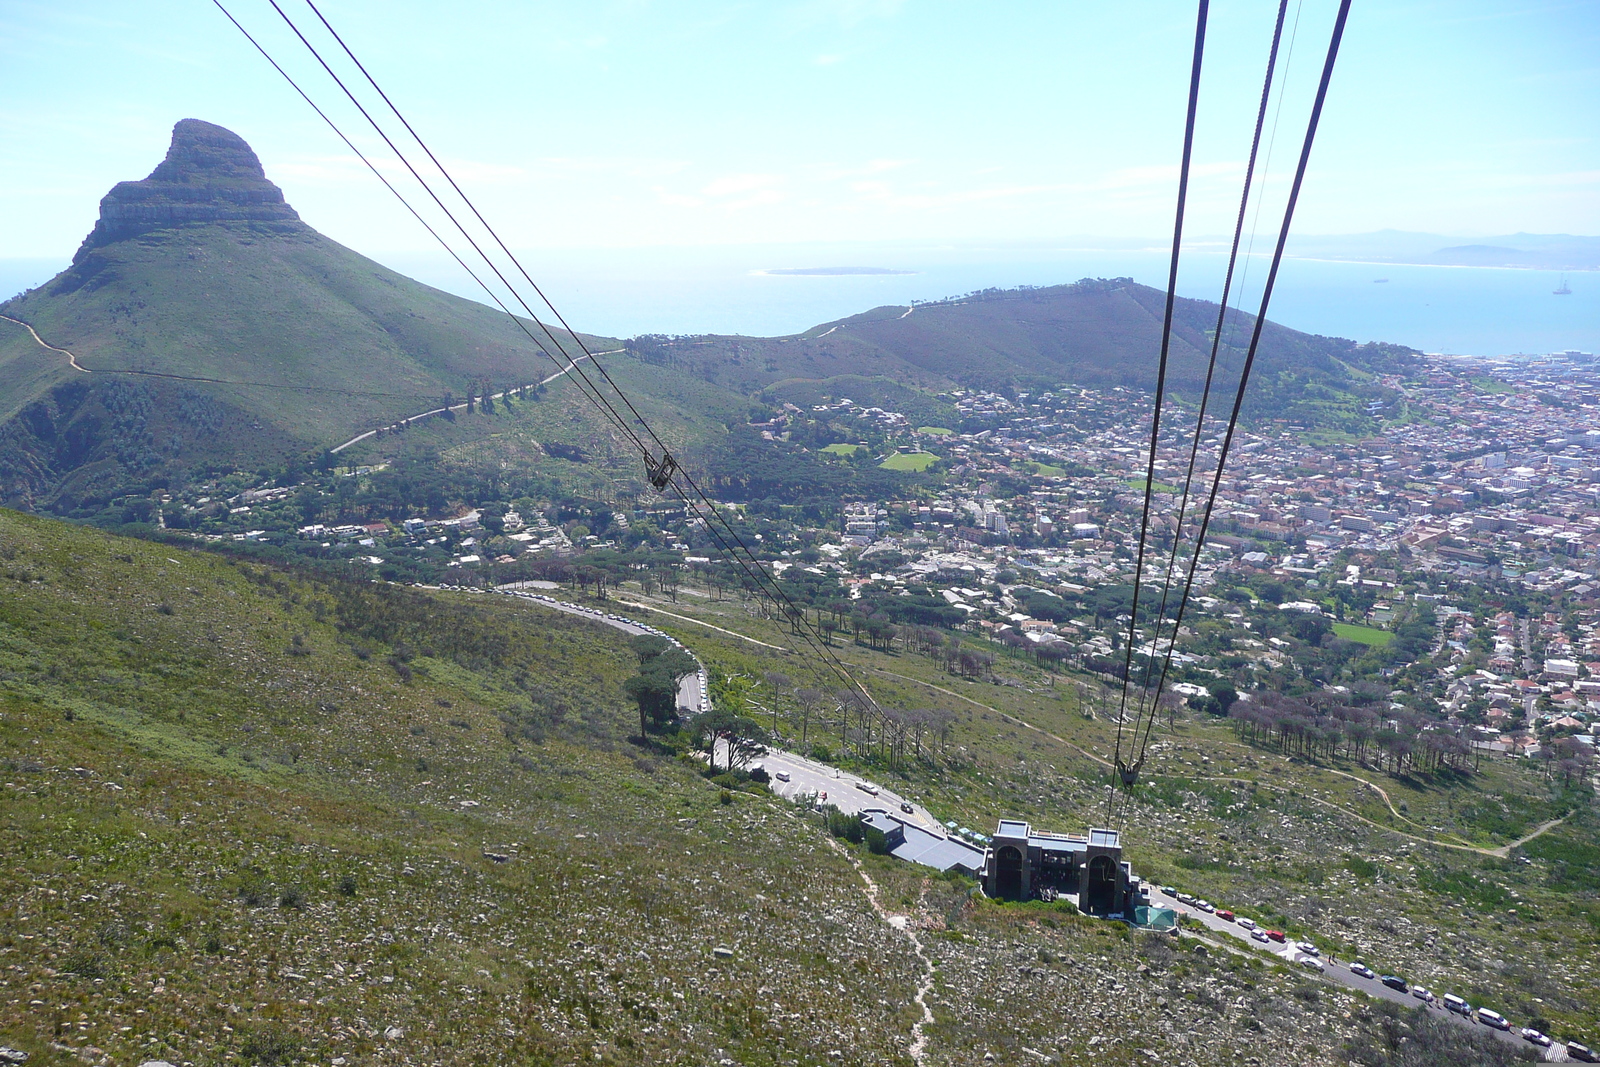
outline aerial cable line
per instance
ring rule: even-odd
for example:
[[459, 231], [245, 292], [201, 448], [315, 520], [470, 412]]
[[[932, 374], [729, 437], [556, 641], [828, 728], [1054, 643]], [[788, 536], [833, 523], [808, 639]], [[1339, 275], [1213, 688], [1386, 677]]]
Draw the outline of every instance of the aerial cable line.
[[[311, 0], [307, 0], [308, 6], [438, 170], [530, 286], [609, 385], [634, 418], [660, 450], [660, 458], [656, 459], [632, 431], [627, 430], [642, 451], [650, 481], [658, 489], [665, 489], [670, 483], [693, 509], [694, 504], [674, 481], [674, 475], [681, 475], [715, 520], [723, 526], [754, 567], [754, 572], [740, 560], [738, 554], [719, 534], [716, 539], [755, 582], [759, 593], [782, 601], [792, 622], [798, 622], [807, 641], [851, 688], [860, 692], [875, 713], [882, 715], [882, 710], [857, 679], [849, 673], [831, 652], [825, 652], [811, 640], [811, 625], [777, 581], [765, 572], [759, 561], [714, 503], [702, 492], [690, 474], [683, 470], [625, 393], [610, 376], [603, 363], [591, 352], [519, 261], [371, 74]], [[295, 26], [275, 0], [268, 0], [340, 87], [390, 146], [463, 234], [467, 236], [464, 227], [446, 208], [366, 110]], [[600, 399], [619, 425], [625, 425], [621, 416], [588, 377], [550, 329], [527, 305], [515, 288], [491, 263], [491, 268], [557, 348]], [[488, 262], [489, 257], [468, 237], [475, 250]], [[707, 529], [714, 532], [714, 526], [708, 521]]]
[[451, 257], [485, 292], [501, 309], [558, 368], [565, 372], [569, 369], [551, 354], [485, 281], [473, 270], [438, 232], [350, 139], [325, 111], [317, 104], [295, 80], [219, 0], [213, 0], [214, 4], [337, 136], [378, 179]]
[[[521, 325], [520, 321], [481, 278], [461, 258], [448, 243], [421, 215], [406, 198], [351, 141], [342, 130], [311, 98], [295, 80], [238, 21], [219, 0], [213, 0], [214, 4], [324, 122], [458, 264], [514, 322]], [[548, 357], [548, 353], [530, 333], [530, 338]], [[286, 386], [282, 388], [314, 388]], [[562, 367], [558, 360], [555, 365]]]
[[456, 216], [446, 205], [380, 125], [283, 9], [276, 0], [267, 1], [317, 61], [429, 196], [466, 240], [536, 325], [540, 328], [568, 362], [565, 368], [524, 325], [518, 324], [534, 343], [562, 369], [581, 377], [618, 427], [648, 457], [648, 450], [626, 422], [592, 384], [582, 370], [567, 352], [500, 269]]
[[[802, 635], [848, 685], [859, 691], [875, 712], [881, 715], [881, 710], [859, 681], [844, 668], [830, 652], [823, 652], [805, 631], [813, 629], [801, 610], [795, 605], [777, 581], [766, 573], [759, 561], [714, 503], [707, 498], [687, 471], [683, 471], [674, 457], [623, 391], [611, 377], [604, 365], [587, 347], [580, 336], [571, 327], [548, 297], [436, 156], [338, 32], [334, 29], [312, 0], [307, 0], [307, 5], [403, 126], [502, 251], [510, 260], [522, 277], [556, 318], [633, 416], [638, 425], [642, 427], [660, 451], [659, 459], [652, 457], [649, 449], [630, 432], [643, 455], [648, 475], [653, 485], [659, 490], [671, 484], [693, 509], [695, 504], [674, 482], [674, 474], [680, 474], [711, 514], [713, 520], [707, 522], [707, 529], [715, 535], [719, 543], [755, 583], [758, 592], [775, 600], [781, 599], [792, 622], [798, 621], [803, 627]], [[523, 303], [524, 308], [587, 383], [589, 379], [546, 324]], [[720, 523], [754, 566], [754, 571], [739, 558], [739, 554], [715, 529], [713, 523]], [[296, 33], [327, 70], [327, 65], [296, 28]], [[330, 74], [354, 103], [354, 96], [329, 68]], [[622, 420], [609, 401], [605, 401], [606, 408], [620, 424]], [[521, 300], [514, 287], [496, 269], [496, 275]], [[274, 0], [269, 0], [293, 29], [292, 23]], [[377, 129], [376, 123], [362, 107], [363, 113]], [[599, 388], [590, 384], [595, 396], [601, 396]], [[422, 178], [406, 163], [420, 182]], [[399, 155], [399, 150], [389, 141], [392, 149]], [[474, 242], [474, 248], [483, 256], [482, 251]], [[451, 219], [461, 229], [460, 225], [452, 214]]]
[[[1202, 69], [1209, 0], [1199, 0], [1198, 7], [1169, 274], [1159, 355], [1146, 477], [1128, 635], [1119, 705], [1114, 773], [1126, 786], [1138, 772], [1124, 764], [1121, 753], [1134, 646], [1137, 639], [1138, 613], [1154, 480], [1154, 470], [1165, 390], [1185, 211]], [[1108, 804], [1108, 821], [1116, 783], [1114, 778]]]
[[[1289, 196], [1237, 388], [1225, 436], [1221, 447], [1215, 476], [1195, 542], [1177, 616], [1179, 626], [1192, 593], [1194, 575], [1213, 513], [1224, 469], [1236, 430], [1246, 390], [1267, 318], [1267, 313], [1328, 90], [1348, 16], [1351, 0], [1341, 0]], [[1164, 684], [1172, 656], [1170, 647], [1164, 660], [1159, 686]], [[1140, 760], [1150, 735], [1147, 727], [1140, 749]]]
[[[1193, 438], [1170, 551], [1166, 566], [1151, 653], [1159, 646], [1174, 576], [1178, 569], [1178, 559], [1184, 519], [1187, 511], [1225, 323], [1229, 308], [1230, 293], [1242, 237], [1286, 13], [1288, 0], [1280, 0], [1243, 186], [1204, 384], [1193, 433]], [[1150, 696], [1150, 684], [1154, 659], [1153, 655], [1146, 659], [1137, 721], [1144, 719], [1146, 698]], [[1157, 713], [1161, 688], [1158, 683], [1149, 711], [1151, 718]], [[1174, 646], [1178, 636], [1175, 628], [1170, 640]], [[1165, 679], [1165, 663], [1170, 661], [1170, 652], [1163, 666], [1162, 683]], [[1133, 765], [1137, 771], [1140, 760]]]
[[[566, 325], [564, 318], [561, 323], [568, 331], [573, 341], [581, 347], [591, 362], [595, 364], [607, 381], [618, 394], [638, 422], [662, 450], [662, 458], [658, 461], [653, 461], [648, 449], [631, 428], [583, 371], [577, 360], [570, 355], [561, 344], [560, 340], [550, 331], [548, 326], [534, 313], [512, 284], [496, 266], [491, 258], [484, 252], [482, 248], [450, 210], [446, 207], [431, 187], [388, 136], [367, 110], [338, 76], [315, 48], [276, 2], [276, 0], [269, 0], [275, 10], [316, 59], [323, 68], [373, 127], [379, 135], [396, 155], [402, 163], [451, 221], [495, 274], [496, 276], [528, 314], [531, 319], [537, 324], [568, 362], [564, 365], [541, 343], [528, 331], [526, 325], [511, 312], [486, 283], [468, 268], [468, 272], [491, 296], [507, 313], [530, 338], [541, 351], [555, 362], [561, 370], [574, 372], [589, 389], [580, 386], [580, 391], [605, 414], [609, 416], [610, 420], [639, 446], [645, 458], [647, 470], [651, 476], [652, 483], [659, 489], [665, 489], [669, 484], [679, 494], [692, 509], [698, 511], [699, 507], [675, 482], [674, 475], [680, 474], [687, 481], [702, 505], [710, 512], [713, 522], [707, 522], [707, 529], [730, 556], [753, 581], [758, 592], [775, 600], [781, 600], [787, 606], [790, 620], [798, 625], [802, 636], [824, 662], [828, 666], [845, 682], [847, 687], [859, 692], [864, 699], [864, 704], [882, 719], [887, 720], [886, 716], [871, 695], [858, 680], [845, 669], [841, 661], [827, 647], [819, 647], [816, 642], [812, 639], [815, 629], [805, 617], [803, 611], [796, 607], [781, 586], [769, 575], [765, 571], [758, 560], [721, 513], [720, 509], [709, 499], [689, 475], [680, 469], [648, 424], [637, 411], [620, 388], [610, 377], [596, 357], [583, 346], [581, 339]], [[420, 217], [394, 188], [365, 158], [338, 129], [336, 125], [322, 112], [276, 62], [272, 58], [259, 43], [255, 41], [231, 15], [222, 6], [218, 0], [213, 0], [235, 26], [239, 28], [257, 49], [290, 83], [313, 107], [335, 131], [348, 146], [374, 171], [391, 191], [395, 193], [398, 198], [422, 221]], [[365, 69], [355, 58], [341, 38], [339, 42], [351, 59], [357, 62], [357, 66], [361, 68], [363, 73], [384, 98], [391, 108], [412, 133], [413, 137], [417, 137], [415, 133], [387, 96], [376, 83]], [[469, 207], [494, 237], [497, 244], [511, 257], [511, 254], [504, 244], [488, 225], [487, 223], [471, 204], [467, 201]], [[465, 202], [467, 199], [445, 169], [429, 151], [430, 158], [450, 182]], [[461, 263], [460, 259], [434, 230], [424, 222], [424, 225], [457, 261]], [[714, 523], [720, 523], [731, 537], [738, 548], [734, 548], [720, 532], [716, 530]], [[557, 316], [560, 317], [541, 290], [539, 295]], [[748, 565], [740, 556], [739, 549], [743, 550], [744, 556], [750, 561]], [[518, 262], [517, 266], [526, 279], [527, 275]], [[320, 12], [316, 12], [326, 27], [327, 23], [321, 16]], [[423, 144], [424, 151], [428, 151], [425, 144]], [[329, 25], [330, 34], [333, 30]], [[513, 262], [517, 262], [512, 255]], [[527, 279], [532, 284], [531, 278]], [[753, 569], [749, 564], [754, 564]], [[419, 137], [418, 142], [422, 144]]]
[[[669, 473], [677, 464], [663, 442], [657, 437], [626, 395], [614, 382], [606, 369], [562, 315], [412, 126], [312, 0], [306, 0], [308, 6], [415, 141], [524, 279], [618, 396], [639, 425], [643, 427], [661, 451], [661, 459], [654, 460], [646, 448], [645, 458], [653, 483], [658, 482], [664, 472]], [[545, 324], [535, 317], [552, 341], [560, 347], [560, 343]]]

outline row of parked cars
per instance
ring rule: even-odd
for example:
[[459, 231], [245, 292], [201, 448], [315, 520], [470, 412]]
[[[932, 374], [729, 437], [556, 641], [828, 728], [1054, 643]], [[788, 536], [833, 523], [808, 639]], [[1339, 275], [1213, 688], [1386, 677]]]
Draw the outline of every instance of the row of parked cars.
[[[1488, 1008], [1475, 1008], [1460, 997], [1450, 994], [1439, 997], [1425, 987], [1410, 984], [1402, 977], [1390, 974], [1378, 974], [1361, 961], [1348, 964], [1349, 971], [1360, 978], [1377, 981], [1384, 986], [1401, 993], [1406, 993], [1426, 1005], [1440, 1007], [1444, 1010], [1503, 1032], [1512, 1032], [1512, 1024], [1500, 1013]], [[1259, 942], [1286, 944], [1288, 939], [1282, 931], [1265, 929], [1250, 919], [1216, 907], [1209, 902], [1170, 886], [1163, 886], [1162, 893], [1178, 902], [1231, 923], [1248, 932], [1251, 938]], [[1327, 968], [1316, 945], [1301, 940], [1293, 945], [1302, 954], [1298, 962], [1308, 969], [1323, 972]], [[1583, 1062], [1600, 1062], [1600, 1057], [1585, 1045], [1569, 1041], [1564, 1044], [1570, 1058]], [[1525, 1040], [1537, 1046], [1548, 1048], [1554, 1043], [1550, 1037], [1532, 1027], [1524, 1027], [1516, 1032]]]

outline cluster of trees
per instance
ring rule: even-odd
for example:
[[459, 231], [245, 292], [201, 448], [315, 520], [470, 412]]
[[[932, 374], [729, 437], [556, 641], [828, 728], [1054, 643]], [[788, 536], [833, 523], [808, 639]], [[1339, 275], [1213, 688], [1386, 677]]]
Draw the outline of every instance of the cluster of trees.
[[663, 732], [676, 720], [678, 712], [677, 698], [678, 684], [682, 678], [698, 670], [698, 663], [682, 647], [656, 635], [644, 634], [633, 637], [630, 644], [639, 662], [638, 672], [624, 681], [624, 692], [637, 707], [640, 719], [640, 737]]
[[842, 689], [830, 694], [813, 688], [791, 688], [785, 675], [769, 673], [766, 677], [767, 695], [750, 697], [750, 706], [772, 713], [775, 734], [781, 717], [787, 717], [792, 732], [798, 724], [798, 746], [826, 759], [812, 738], [813, 724], [818, 734], [836, 735], [844, 751], [853, 751], [859, 757], [897, 767], [909, 759], [920, 759], [948, 743], [957, 715], [943, 708], [899, 708], [868, 705], [857, 690]]
[[1588, 781], [1594, 766], [1594, 753], [1592, 747], [1569, 736], [1556, 739], [1547, 744], [1542, 745], [1538, 754], [1538, 760], [1546, 777], [1556, 774], [1560, 776], [1564, 784], [1569, 786], [1576, 782], [1580, 784]]
[[930, 481], [925, 475], [889, 470], [874, 465], [859, 467], [826, 461], [792, 443], [764, 440], [749, 426], [737, 426], [725, 437], [705, 449], [698, 465], [706, 474], [701, 477], [701, 484], [715, 499], [740, 502], [771, 499], [785, 504], [853, 498], [873, 500], [898, 499], [906, 496], [913, 486]]
[[1429, 773], [1445, 768], [1463, 772], [1474, 768], [1473, 751], [1465, 740], [1439, 723], [1407, 709], [1390, 708], [1378, 687], [1357, 687], [1349, 693], [1321, 692], [1298, 696], [1259, 690], [1234, 703], [1228, 713], [1241, 739], [1303, 756], [1353, 759], [1397, 775], [1408, 772]]

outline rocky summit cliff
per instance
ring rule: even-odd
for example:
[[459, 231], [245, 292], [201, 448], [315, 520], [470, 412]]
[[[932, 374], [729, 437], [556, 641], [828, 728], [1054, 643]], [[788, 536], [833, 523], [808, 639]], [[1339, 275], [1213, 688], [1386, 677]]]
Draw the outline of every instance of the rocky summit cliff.
[[267, 178], [259, 159], [243, 138], [225, 128], [191, 117], [177, 122], [166, 157], [144, 180], [120, 182], [102, 199], [97, 223], [74, 257], [75, 264], [95, 248], [152, 231], [196, 223], [240, 222], [278, 230], [305, 228], [294, 209], [287, 204], [281, 190]]

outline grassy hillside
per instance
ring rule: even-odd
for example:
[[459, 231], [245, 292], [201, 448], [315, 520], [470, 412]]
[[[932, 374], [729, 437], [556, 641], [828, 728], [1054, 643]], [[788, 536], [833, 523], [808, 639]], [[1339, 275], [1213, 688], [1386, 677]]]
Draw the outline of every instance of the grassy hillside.
[[[860, 376], [887, 378], [914, 388], [935, 391], [957, 386], [986, 389], [1051, 388], [1066, 382], [1095, 387], [1152, 387], [1158, 362], [1165, 293], [1126, 279], [1084, 280], [1072, 285], [975, 293], [964, 298], [906, 307], [883, 307], [785, 338], [710, 337], [634, 339], [629, 346], [648, 358], [683, 368], [742, 391], [772, 386], [778, 393], [801, 381], [830, 383], [831, 395], [852, 395]], [[1322, 425], [1341, 416], [1328, 402], [1365, 395], [1370, 371], [1404, 367], [1411, 350], [1391, 345], [1369, 345], [1305, 334], [1269, 322], [1264, 331], [1251, 393], [1254, 409]], [[1170, 381], [1180, 393], [1197, 393], [1203, 382], [1216, 316], [1216, 304], [1182, 298], [1176, 304], [1169, 368]], [[1245, 316], [1230, 319], [1221, 353], [1219, 382], [1230, 389], [1240, 370], [1254, 320]]]
[[[1303, 1063], [1345, 1064], [1352, 1049], [1408, 1036], [1416, 1026], [1263, 960], [1190, 941], [1176, 947], [1046, 905], [996, 905], [974, 897], [970, 885], [836, 844], [810, 820], [761, 791], [721, 792], [686, 763], [624, 739], [634, 718], [619, 697], [631, 660], [616, 633], [523, 603], [342, 582], [0, 511], [0, 969], [0, 1043], [30, 1052], [30, 1063], [244, 1062], [555, 1063], [924, 1064], [1146, 1062], [1149, 1054], [1196, 1064], [1235, 1064], [1238, 1044], [1264, 1026]], [[989, 803], [975, 785], [1009, 754], [1011, 726], [979, 719], [962, 732], [986, 754], [934, 792], [979, 814]], [[914, 1058], [915, 991], [925, 982], [934, 1017]], [[1069, 810], [1050, 800], [1043, 811], [1057, 825]]]
[[[39, 346], [24, 329], [0, 321], [0, 418], [11, 419], [7, 452], [34, 459], [27, 469], [13, 459], [3, 474], [11, 495], [46, 494], [88, 463], [114, 462], [125, 481], [143, 474], [138, 456], [153, 456], [155, 469], [191, 464], [214, 467], [281, 465], [288, 456], [324, 449], [362, 431], [438, 405], [446, 393], [461, 398], [474, 383], [521, 384], [552, 374], [554, 367], [500, 311], [415, 283], [313, 232], [261, 235], [218, 224], [168, 230], [98, 248], [48, 285], [10, 301], [0, 312], [29, 323], [52, 345], [70, 350], [90, 373], [75, 373], [62, 355]], [[114, 373], [127, 369], [252, 385], [212, 384]], [[137, 426], [115, 416], [132, 406], [145, 414]], [[590, 338], [591, 347], [614, 348], [616, 344]]]
[[[632, 658], [615, 632], [521, 605], [440, 600], [393, 587], [330, 584], [0, 512], [0, 761], [5, 781], [0, 951], [12, 993], [0, 1007], [0, 1041], [49, 1055], [47, 1044], [103, 1049], [117, 1063], [157, 1057], [216, 1063], [224, 1051], [256, 1064], [397, 1053], [401, 1062], [701, 1062], [708, 1043], [752, 1063], [826, 1059], [814, 1045], [847, 1043], [860, 1062], [892, 1062], [904, 1033], [911, 972], [905, 941], [873, 916], [850, 865], [773, 801], [741, 793], [725, 804], [703, 779], [621, 740], [632, 718], [619, 697]], [[867, 1026], [858, 1005], [883, 1001], [885, 1026]], [[17, 994], [45, 993], [48, 1011]]]
[[[1391, 775], [1351, 760], [1320, 762], [1243, 742], [1225, 721], [1201, 714], [1158, 725], [1140, 787], [1115, 805], [1114, 823], [1125, 830], [1134, 868], [1157, 883], [1173, 884], [1319, 944], [1347, 961], [1353, 957], [1525, 1020], [1541, 1019], [1577, 1041], [1600, 1036], [1600, 985], [1587, 961], [1600, 946], [1600, 854], [1591, 844], [1600, 824], [1600, 808], [1591, 783], [1565, 783], [1524, 762], [1488, 761], [1471, 774]], [[1107, 817], [1107, 766], [1116, 741], [1116, 724], [1096, 715], [1098, 680], [1048, 673], [988, 642], [963, 635], [963, 645], [1000, 657], [988, 679], [954, 676], [929, 656], [877, 650], [840, 638], [841, 653], [887, 708], [940, 710], [952, 723], [938, 762], [889, 767], [878, 757], [841, 754], [838, 716], [810, 721], [810, 734], [860, 770], [922, 800], [940, 818], [983, 829], [1001, 815], [1064, 831], [1102, 824]], [[783, 627], [751, 618], [740, 601], [681, 594], [652, 621], [692, 643], [705, 661], [728, 673], [759, 679], [781, 671], [794, 687], [832, 691], [840, 684], [806, 656], [786, 654], [686, 621], [692, 618], [781, 647], [797, 643]], [[780, 730], [791, 737], [800, 731], [800, 703], [780, 694]], [[615, 596], [646, 604], [641, 593], [625, 587]], [[1556, 819], [1564, 820], [1520, 846], [1515, 843]], [[768, 708], [774, 693], [764, 686], [755, 696]]]

